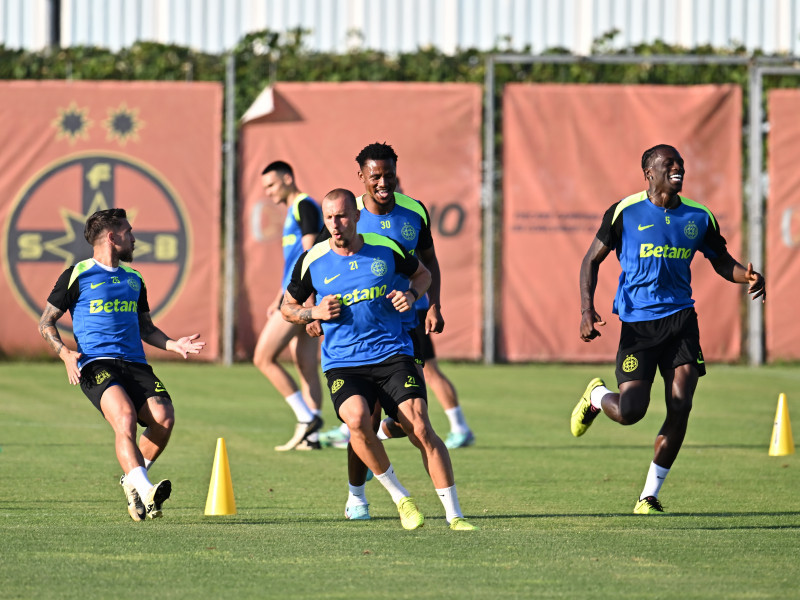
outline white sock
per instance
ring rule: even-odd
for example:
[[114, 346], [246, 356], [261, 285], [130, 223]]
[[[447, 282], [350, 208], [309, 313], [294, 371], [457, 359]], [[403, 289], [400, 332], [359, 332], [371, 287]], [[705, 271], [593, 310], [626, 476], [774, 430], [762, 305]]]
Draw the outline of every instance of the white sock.
[[144, 461], [144, 466], [147, 471], [149, 471], [150, 468], [154, 463], [155, 462], [148, 459], [145, 458]]
[[590, 400], [591, 404], [594, 408], [602, 410], [601, 402], [603, 397], [607, 394], [613, 393], [610, 389], [605, 386], [601, 385], [594, 388], [590, 395]]
[[311, 422], [314, 418], [314, 414], [307, 405], [304, 399], [301, 391], [297, 391], [285, 398], [285, 399], [295, 414], [298, 422], [305, 423]]
[[349, 488], [349, 493], [347, 502], [346, 506], [368, 505], [367, 499], [365, 493], [365, 483], [359, 486], [355, 486], [351, 484], [348, 484]]
[[653, 462], [651, 462], [644, 488], [640, 496], [640, 499], [650, 496], [653, 496], [657, 498], [662, 485], [670, 469], [658, 466]]
[[140, 466], [135, 468], [125, 475], [125, 480], [126, 484], [132, 485], [137, 491], [140, 497], [144, 501], [153, 486], [148, 477], [146, 468]]
[[381, 423], [377, 432], [377, 436], [379, 440], [385, 440], [390, 439], [386, 433], [385, 433], [383, 425], [384, 421], [381, 421]]
[[445, 410], [445, 413], [449, 421], [451, 431], [457, 433], [465, 433], [469, 432], [469, 428], [463, 415], [463, 411], [459, 405], [453, 408]]
[[349, 439], [350, 433], [349, 428], [346, 423], [342, 423], [339, 427], [339, 431]]
[[395, 474], [393, 467], [390, 465], [386, 472], [382, 474], [375, 474], [375, 477], [390, 494], [395, 504], [405, 497], [409, 497], [409, 492], [400, 484]]
[[457, 495], [455, 484], [447, 488], [439, 489], [437, 487], [436, 491], [445, 509], [447, 522], [450, 523], [454, 518], [463, 517]]

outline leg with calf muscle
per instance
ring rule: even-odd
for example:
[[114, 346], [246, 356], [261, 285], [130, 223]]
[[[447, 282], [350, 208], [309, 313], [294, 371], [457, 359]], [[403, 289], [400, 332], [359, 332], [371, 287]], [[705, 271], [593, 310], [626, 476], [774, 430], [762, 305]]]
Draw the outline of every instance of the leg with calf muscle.
[[174, 413], [174, 408], [169, 397], [155, 396], [148, 399], [147, 404], [139, 411], [139, 419], [148, 425], [139, 440], [139, 448], [143, 457], [151, 463], [156, 460], [166, 447], [171, 435], [175, 420]]
[[420, 450], [424, 466], [428, 472], [436, 488], [446, 488], [454, 485], [454, 477], [449, 453], [444, 443], [435, 432], [430, 422], [425, 401], [421, 398], [413, 398], [400, 403], [398, 410], [398, 420], [404, 431], [408, 432], [408, 437], [412, 444]]
[[665, 396], [667, 411], [666, 417], [656, 439], [654, 449], [654, 463], [665, 468], [670, 468], [678, 455], [687, 431], [689, 415], [692, 409], [693, 397], [698, 381], [698, 373], [692, 364], [685, 364], [662, 374], [665, 382]]

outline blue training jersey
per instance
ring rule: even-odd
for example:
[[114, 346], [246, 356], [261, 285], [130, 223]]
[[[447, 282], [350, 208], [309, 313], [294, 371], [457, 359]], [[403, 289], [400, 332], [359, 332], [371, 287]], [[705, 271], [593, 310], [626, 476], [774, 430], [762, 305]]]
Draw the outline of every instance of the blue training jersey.
[[83, 354], [78, 362], [79, 369], [90, 361], [100, 358], [111, 358], [147, 364], [139, 329], [139, 313], [149, 312], [146, 289], [140, 273], [128, 266], [120, 265], [117, 269], [108, 270], [89, 258], [64, 271], [57, 281], [47, 301], [63, 312], [70, 312], [73, 323], [73, 331], [77, 344], [77, 350]]
[[649, 200], [646, 192], [640, 192], [615, 203], [606, 212], [596, 237], [605, 245], [615, 250], [622, 269], [612, 311], [624, 322], [633, 322], [659, 319], [693, 306], [690, 263], [698, 250], [709, 260], [727, 253], [726, 242], [720, 233], [718, 224], [711, 211], [704, 206], [685, 197], [679, 197], [680, 203], [676, 208], [666, 209], [657, 207]]
[[[365, 207], [364, 195], [357, 197], [357, 204], [360, 211], [360, 218], [357, 227], [359, 233], [375, 233], [389, 237], [398, 242], [409, 253], [416, 256], [418, 250], [426, 250], [433, 246], [429, 214], [422, 203], [408, 196], [394, 192], [395, 206], [390, 212], [384, 215], [373, 214]], [[412, 329], [417, 323], [416, 310], [427, 310], [429, 306], [429, 298], [426, 294], [415, 302], [413, 308], [408, 315], [402, 316], [407, 328]], [[404, 291], [408, 289], [408, 280], [401, 276], [395, 288]]]
[[318, 204], [306, 194], [298, 194], [288, 208], [286, 217], [284, 221], [282, 241], [284, 260], [284, 267], [281, 286], [284, 292], [289, 284], [295, 263], [304, 250], [302, 243], [302, 237], [307, 234], [319, 234], [323, 224], [321, 210]]
[[287, 291], [296, 300], [301, 303], [314, 293], [320, 298], [330, 295], [337, 297], [341, 306], [341, 313], [336, 319], [321, 322], [324, 337], [321, 347], [321, 362], [323, 371], [339, 367], [348, 367], [377, 364], [390, 357], [401, 354], [413, 356], [412, 342], [402, 322], [401, 315], [386, 296], [393, 289], [393, 284], [398, 273], [410, 278], [418, 268], [418, 259], [404, 252], [397, 243], [382, 235], [363, 234], [364, 245], [357, 253], [347, 256], [340, 255], [333, 251], [329, 240], [320, 242], [303, 254], [297, 262]]

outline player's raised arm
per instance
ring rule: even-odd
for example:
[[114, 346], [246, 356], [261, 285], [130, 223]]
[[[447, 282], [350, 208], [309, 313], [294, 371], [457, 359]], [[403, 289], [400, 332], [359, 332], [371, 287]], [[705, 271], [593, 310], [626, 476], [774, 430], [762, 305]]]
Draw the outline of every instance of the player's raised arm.
[[712, 265], [717, 273], [724, 278], [734, 283], [745, 284], [749, 284], [748, 293], [752, 295], [753, 299], [760, 298], [765, 302], [766, 294], [764, 277], [753, 269], [752, 263], [748, 263], [746, 268], [725, 251], [725, 253], [711, 260]]
[[198, 341], [200, 334], [198, 333], [182, 337], [176, 340], [171, 338], [156, 326], [153, 322], [149, 312], [139, 313], [139, 321], [140, 335], [142, 340], [155, 347], [180, 354], [185, 359], [191, 354], [198, 354], [207, 343], [203, 341]]

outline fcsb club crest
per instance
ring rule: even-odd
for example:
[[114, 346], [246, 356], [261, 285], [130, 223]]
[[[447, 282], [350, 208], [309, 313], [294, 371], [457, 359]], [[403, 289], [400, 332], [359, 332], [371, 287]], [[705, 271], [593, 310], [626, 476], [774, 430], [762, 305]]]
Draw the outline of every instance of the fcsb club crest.
[[[167, 291], [163, 298], [151, 292], [149, 296], [152, 314], [156, 316], [175, 299], [187, 275], [191, 241], [189, 221], [181, 201], [166, 179], [153, 168], [138, 160], [118, 153], [99, 151], [70, 155], [48, 164], [30, 179], [15, 197], [3, 234], [3, 261], [8, 283], [20, 303], [38, 320], [51, 287], [63, 269], [92, 256], [92, 251], [83, 234], [86, 219], [95, 211], [118, 207], [125, 208], [134, 229], [135, 242], [134, 265], [140, 271], [160, 277], [159, 289], [166, 284]], [[44, 277], [50, 287], [43, 293], [40, 282]]]

